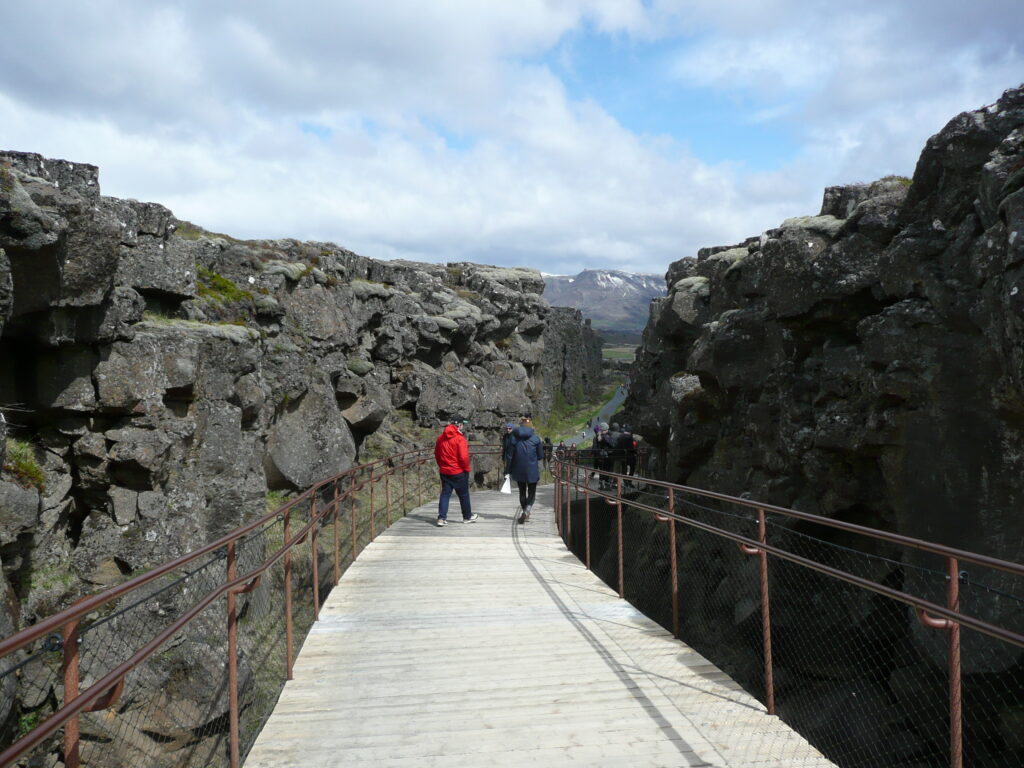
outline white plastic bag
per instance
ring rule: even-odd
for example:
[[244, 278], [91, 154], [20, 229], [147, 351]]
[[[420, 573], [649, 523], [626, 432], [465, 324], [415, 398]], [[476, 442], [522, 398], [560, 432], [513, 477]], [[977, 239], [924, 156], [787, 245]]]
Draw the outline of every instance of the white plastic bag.
[[499, 491], [504, 494], [512, 494], [510, 476], [505, 474], [504, 481]]

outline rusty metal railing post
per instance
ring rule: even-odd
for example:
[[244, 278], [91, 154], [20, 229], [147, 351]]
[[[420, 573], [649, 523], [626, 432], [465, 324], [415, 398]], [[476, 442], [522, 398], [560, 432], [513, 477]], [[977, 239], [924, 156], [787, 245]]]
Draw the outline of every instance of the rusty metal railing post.
[[618, 550], [618, 590], [620, 598], [624, 598], [624, 553], [622, 487], [622, 481], [619, 477], [616, 484], [617, 526], [618, 530], [617, 535], [618, 540], [617, 544]]
[[567, 531], [569, 518], [571, 514], [572, 494], [572, 490], [571, 486], [572, 480], [572, 469], [567, 467], [565, 472], [563, 485], [564, 517], [562, 523], [562, 530], [564, 535]]
[[559, 463], [555, 468], [554, 479], [555, 488], [554, 489], [554, 508], [556, 529], [560, 534], [560, 523], [559, 519], [561, 506], [561, 479], [563, 464]]
[[561, 464], [556, 464], [553, 470], [554, 493], [553, 496], [553, 514], [556, 527], [556, 532], [560, 532], [558, 518], [560, 507], [560, 486]]
[[401, 503], [403, 516], [408, 513], [407, 477], [407, 466], [403, 457], [401, 466], [402, 472], [402, 501]]
[[578, 494], [577, 486], [578, 478], [578, 470], [574, 469], [572, 472], [573, 482], [573, 488], [569, 494], [566, 515], [566, 542], [571, 550], [572, 544], [572, 504], [574, 495]]
[[290, 519], [291, 509], [284, 511], [284, 542], [287, 547], [284, 556], [284, 582], [286, 637], [286, 670], [287, 680], [293, 679], [292, 669], [293, 661], [293, 628], [292, 605], [292, 562], [290, 540]]
[[591, 530], [590, 507], [590, 495], [589, 478], [584, 490], [585, 527], [585, 560], [587, 569], [591, 571]]
[[319, 571], [318, 562], [319, 558], [317, 528], [317, 496], [315, 492], [312, 495], [310, 507], [310, 521], [311, 525], [310, 534], [310, 539], [312, 582], [313, 612], [313, 620], [317, 621], [319, 617], [320, 602], [319, 601]]
[[[764, 671], [766, 694], [766, 704], [768, 714], [775, 715], [775, 710], [771, 630], [769, 584], [768, 575], [768, 557], [765, 549], [759, 551], [761, 589], [762, 627], [764, 654]], [[766, 517], [763, 509], [758, 509], [758, 526], [759, 540], [761, 544], [766, 544]]]
[[358, 537], [357, 514], [357, 507], [355, 475], [353, 475], [349, 490], [350, 500], [351, 538], [351, 562], [354, 563], [358, 554]]
[[[72, 619], [63, 628], [63, 654], [64, 702], [65, 706], [76, 698], [79, 692], [79, 619]], [[76, 714], [64, 725], [64, 738], [65, 764], [66, 768], [80, 768], [80, 727], [79, 718]]]
[[369, 472], [370, 476], [369, 475], [370, 494], [369, 498], [370, 514], [370, 540], [372, 541], [376, 538], [375, 521], [375, 496], [374, 498], [375, 485], [374, 470], [371, 465]]
[[[676, 518], [671, 517], [669, 523], [669, 534], [671, 586], [673, 625], [673, 636], [678, 639], [680, 634], [680, 615], [679, 594], [676, 533]], [[674, 489], [669, 488], [668, 509], [670, 515], [675, 515], [675, 504]]]
[[391, 475], [390, 469], [386, 468], [384, 479], [385, 487], [385, 499], [386, 521], [388, 527], [390, 527], [392, 521], [391, 514], [391, 497], [389, 480]]
[[[230, 768], [239, 768], [240, 761], [239, 709], [238, 690], [238, 660], [236, 595], [234, 590], [229, 590], [226, 595], [227, 607], [229, 714]], [[237, 574], [235, 541], [227, 543], [227, 557], [226, 578], [228, 582], [233, 581]]]
[[[961, 667], [960, 623], [951, 619], [931, 617], [923, 608], [917, 608], [916, 612], [921, 623], [930, 628], [949, 630], [949, 660], [950, 760], [950, 768], [963, 768], [963, 753]], [[947, 589], [947, 607], [952, 611], [959, 612], [959, 564], [957, 558], [950, 555], [947, 559], [948, 584]]]
[[334, 585], [338, 584], [340, 580], [340, 542], [339, 519], [340, 512], [339, 505], [339, 499], [338, 480], [335, 478], [333, 486], [333, 527], [334, 549]]
[[[765, 549], [740, 544], [740, 550], [747, 555], [759, 555], [759, 573], [761, 596], [762, 635], [764, 663], [764, 679], [767, 714], [775, 715], [771, 633], [767, 553]], [[766, 522], [764, 509], [758, 508], [758, 540], [763, 546], [766, 542]]]
[[417, 471], [417, 506], [422, 505], [423, 503], [423, 461], [419, 458], [416, 465]]
[[[962, 742], [963, 738], [962, 727], [961, 657], [960, 632], [960, 623], [950, 620], [949, 625], [950, 636], [949, 644], [950, 732], [951, 768], [963, 768]], [[959, 612], [959, 572], [957, 559], [949, 556], [948, 561], [949, 582], [947, 599], [950, 610]]]
[[564, 484], [564, 478], [567, 468], [563, 465], [559, 470], [556, 480], [557, 499], [555, 507], [555, 514], [556, 530], [564, 541], [562, 521], [562, 511], [564, 500], [565, 491]]

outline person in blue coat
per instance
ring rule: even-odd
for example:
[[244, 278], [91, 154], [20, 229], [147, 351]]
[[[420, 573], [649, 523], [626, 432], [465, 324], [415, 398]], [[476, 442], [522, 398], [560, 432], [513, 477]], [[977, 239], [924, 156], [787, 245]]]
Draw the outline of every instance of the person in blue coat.
[[522, 524], [528, 521], [535, 499], [537, 484], [540, 478], [540, 467], [545, 455], [542, 441], [532, 428], [532, 420], [528, 417], [523, 417], [519, 426], [512, 431], [512, 438], [506, 446], [504, 458], [506, 473], [518, 484], [521, 512], [518, 518], [518, 523]]

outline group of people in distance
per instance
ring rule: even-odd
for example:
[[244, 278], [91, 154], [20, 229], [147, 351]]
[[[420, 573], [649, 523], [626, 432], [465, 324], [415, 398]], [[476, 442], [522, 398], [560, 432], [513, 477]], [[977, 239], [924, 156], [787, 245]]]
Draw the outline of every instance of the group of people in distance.
[[[506, 423], [501, 448], [504, 471], [518, 486], [520, 510], [516, 521], [521, 524], [528, 522], [534, 505], [541, 469], [548, 467], [553, 448], [550, 438], [541, 439], [534, 429], [531, 415], [521, 416], [518, 427], [512, 422]], [[438, 508], [437, 527], [446, 526], [450, 497], [453, 492], [457, 495], [464, 523], [474, 523], [479, 516], [472, 512], [469, 490], [470, 466], [468, 443], [464, 429], [466, 421], [462, 416], [453, 415], [435, 443], [435, 458], [440, 473], [441, 487]], [[593, 425], [595, 435], [591, 450], [593, 466], [599, 474], [599, 489], [611, 490], [616, 482], [604, 473], [611, 472], [631, 476], [635, 474], [638, 456], [637, 441], [629, 427], [602, 422]]]
[[[595, 435], [592, 447], [594, 468], [600, 472], [614, 472], [631, 476], [635, 474], [638, 457], [637, 440], [628, 425], [620, 427], [619, 423], [611, 423], [602, 422], [593, 426]], [[602, 474], [599, 477], [599, 487], [603, 490], [611, 489], [615, 480]]]
[[[522, 524], [528, 521], [533, 507], [541, 469], [548, 467], [553, 447], [550, 438], [541, 439], [534, 430], [531, 415], [521, 416], [519, 426], [507, 422], [501, 445], [504, 471], [518, 485], [520, 506], [517, 522]], [[474, 523], [479, 516], [472, 512], [469, 488], [471, 466], [465, 428], [466, 419], [459, 415], [453, 415], [435, 443], [435, 458], [440, 475], [441, 487], [438, 508], [437, 526], [446, 527], [450, 497], [453, 492], [458, 496], [463, 523]]]

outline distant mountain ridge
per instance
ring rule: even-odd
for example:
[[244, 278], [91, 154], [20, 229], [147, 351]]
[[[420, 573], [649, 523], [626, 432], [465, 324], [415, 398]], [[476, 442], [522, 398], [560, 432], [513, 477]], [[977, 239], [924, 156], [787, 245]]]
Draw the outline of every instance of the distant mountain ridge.
[[565, 306], [579, 309], [585, 317], [591, 319], [593, 327], [599, 330], [619, 330], [642, 331], [648, 320], [650, 303], [653, 298], [665, 296], [666, 291], [665, 280], [662, 275], [630, 273], [616, 270], [587, 269], [574, 276], [543, 275], [545, 286], [543, 296], [553, 306]]

